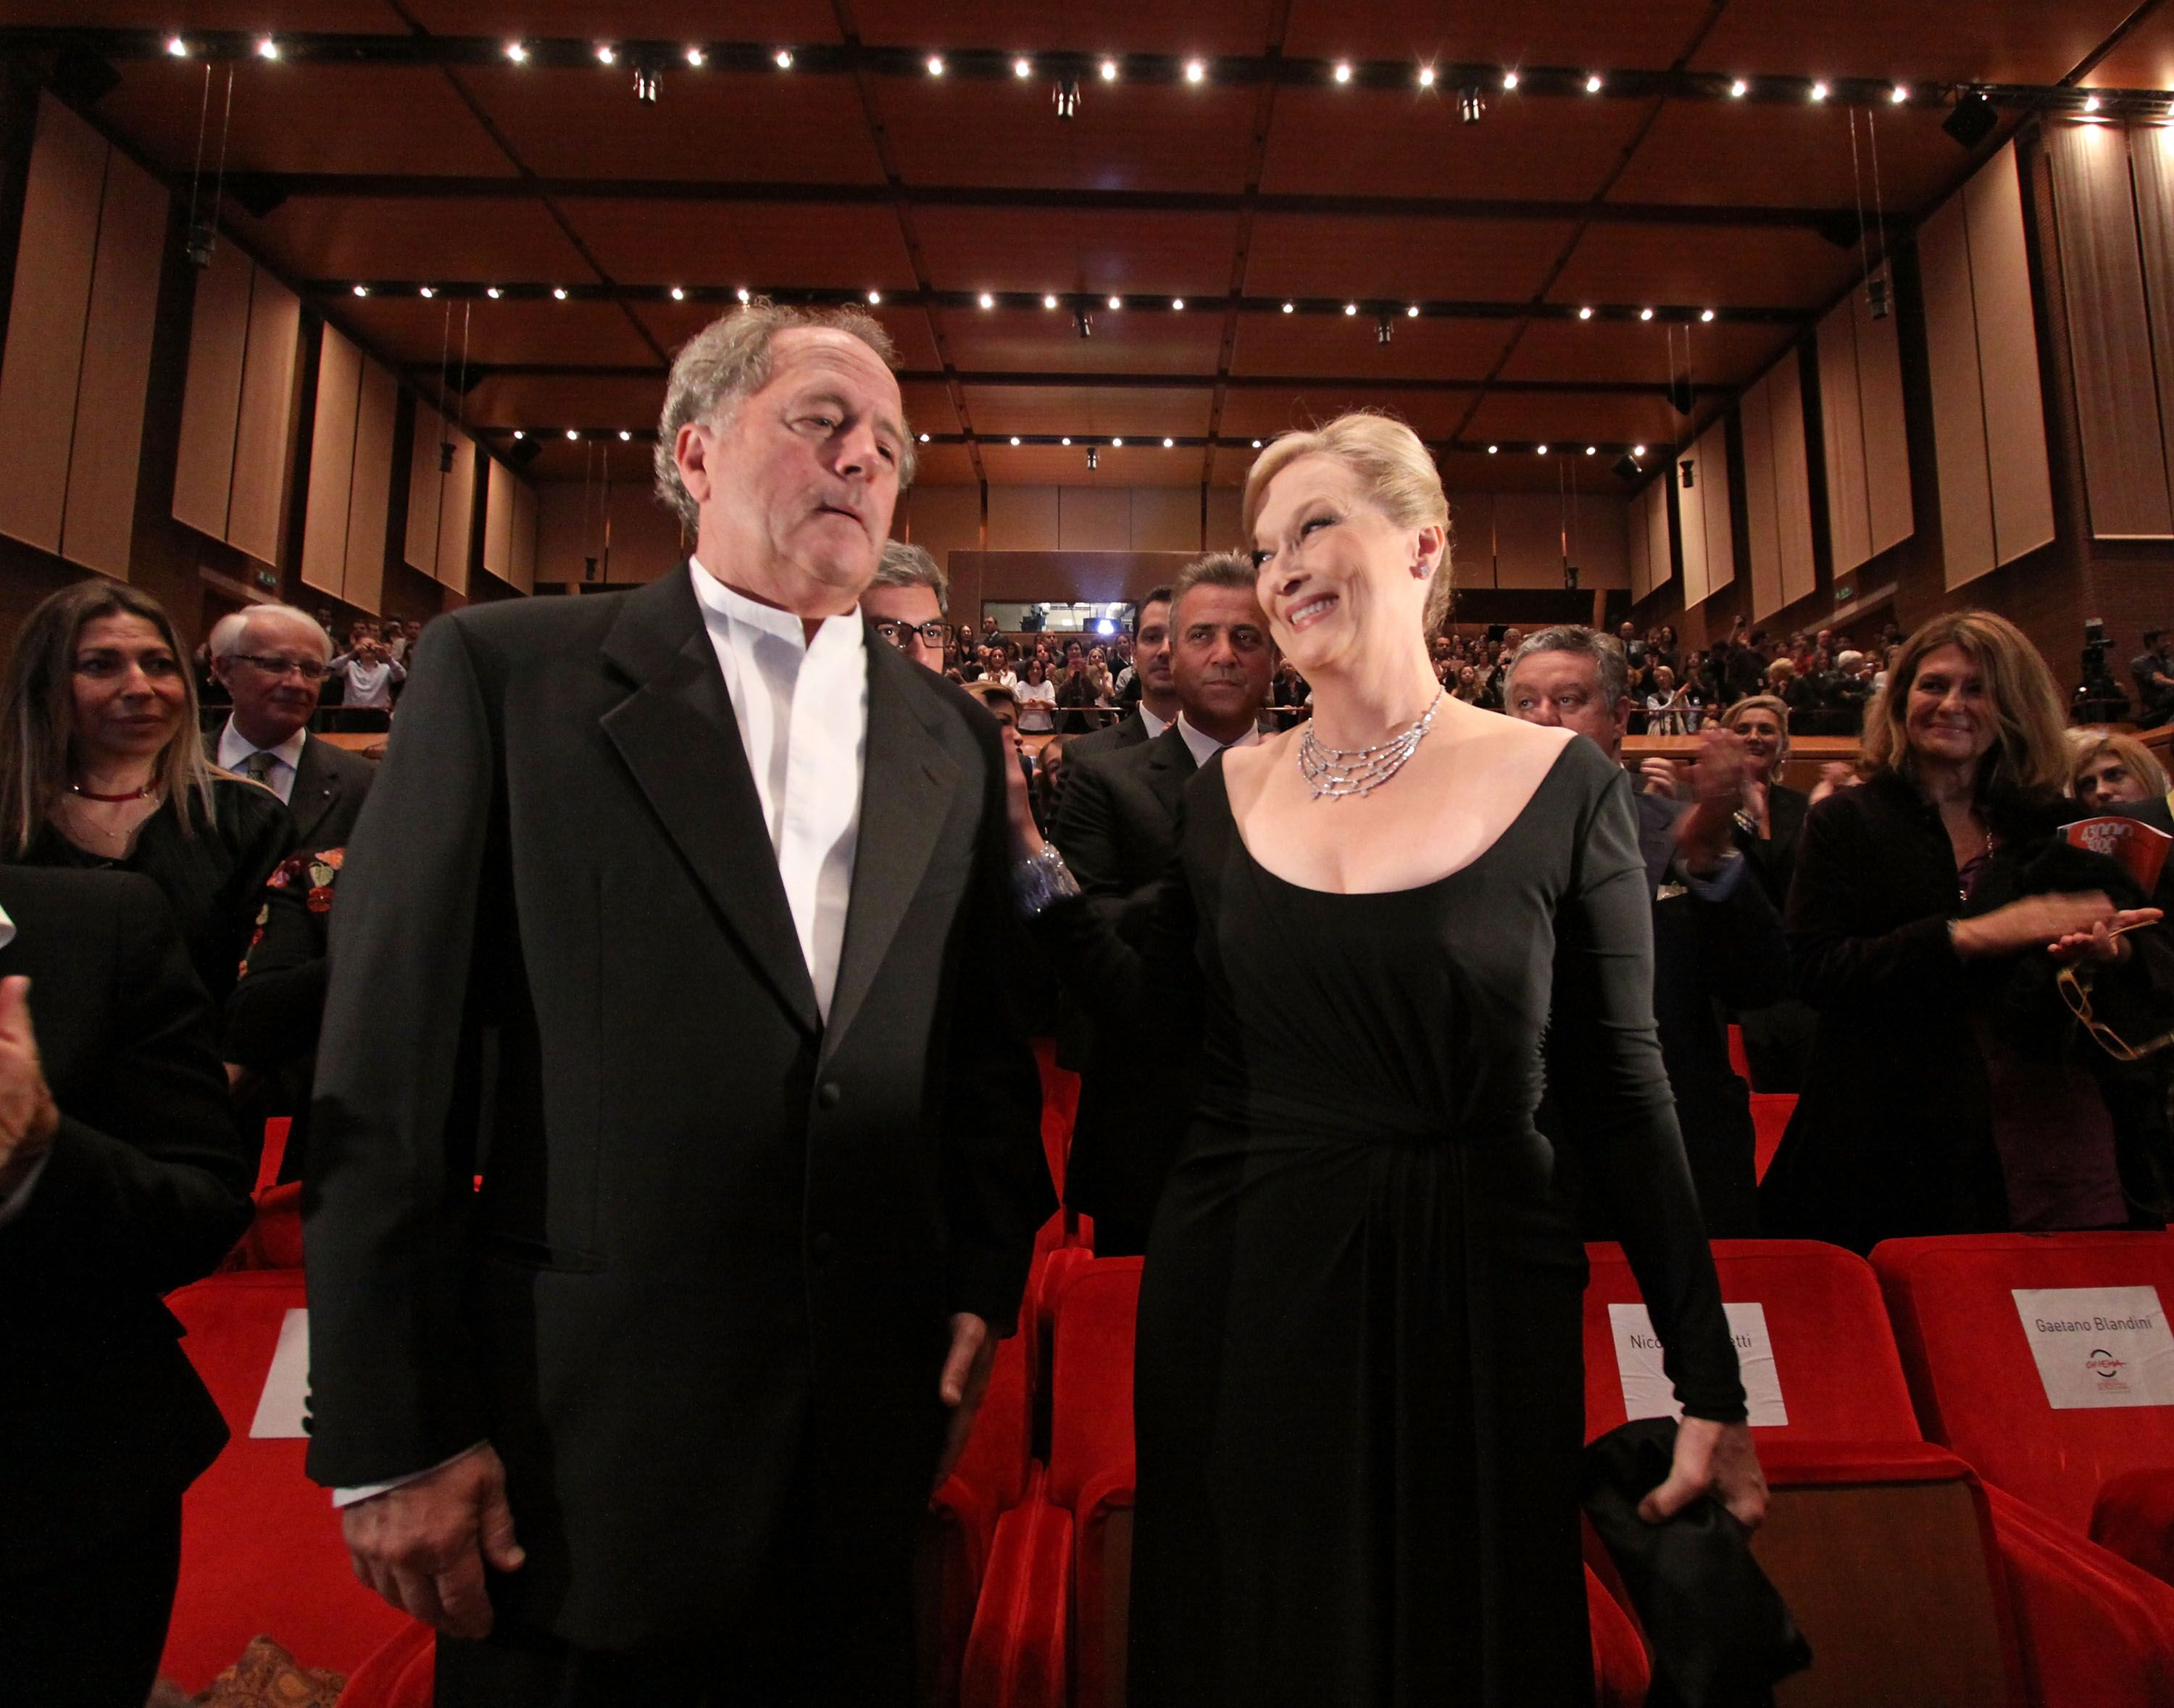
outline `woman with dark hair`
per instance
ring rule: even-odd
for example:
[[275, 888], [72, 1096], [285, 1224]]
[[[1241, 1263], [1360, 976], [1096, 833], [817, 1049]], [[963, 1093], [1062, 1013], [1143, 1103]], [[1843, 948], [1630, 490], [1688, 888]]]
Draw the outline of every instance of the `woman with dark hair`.
[[215, 1003], [223, 1003], [235, 984], [267, 880], [290, 847], [295, 830], [288, 810], [268, 786], [214, 769], [200, 741], [193, 678], [170, 617], [154, 599], [123, 584], [93, 578], [49, 596], [26, 619], [8, 668], [0, 724], [0, 857], [17, 864], [136, 871], [156, 881], [174, 911], [193, 968]]
[[1933, 618], [1903, 646], [1887, 691], [1868, 711], [1864, 782], [1820, 802], [1807, 817], [1786, 915], [1796, 985], [1819, 1017], [1800, 1102], [1761, 1190], [1761, 1219], [1773, 1235], [1820, 1238], [1861, 1251], [1897, 1235], [2120, 1226], [2129, 1219], [2103, 1078], [2113, 1058], [2091, 1040], [2118, 1015], [2126, 1036], [2158, 1036], [2174, 1017], [2174, 942], [2116, 862], [2070, 847], [2057, 831], [2076, 811], [2063, 797], [2069, 770], [2059, 700], [2046, 663], [2014, 625], [1992, 613], [1970, 610]]

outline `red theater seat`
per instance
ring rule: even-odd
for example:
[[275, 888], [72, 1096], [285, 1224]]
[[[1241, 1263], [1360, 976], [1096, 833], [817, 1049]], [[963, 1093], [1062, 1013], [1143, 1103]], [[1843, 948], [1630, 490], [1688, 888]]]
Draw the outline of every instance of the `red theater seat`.
[[1755, 1131], [1755, 1178], [1761, 1181], [1782, 1143], [1798, 1100], [1795, 1094], [1762, 1094], [1754, 1092], [1749, 1100]]
[[176, 1292], [166, 1301], [187, 1328], [186, 1349], [225, 1418], [233, 1440], [185, 1497], [181, 1577], [161, 1673], [189, 1690], [202, 1690], [258, 1634], [268, 1635], [306, 1666], [349, 1673], [408, 1621], [354, 1579], [328, 1494], [303, 1475], [306, 1438], [299, 1435], [252, 1436], [286, 1322], [305, 1305], [302, 1277], [291, 1270], [220, 1274]]
[[412, 1619], [370, 1656], [351, 1673], [338, 1699], [339, 1708], [434, 1708], [435, 1633], [427, 1626]]
[[924, 1655], [923, 1700], [948, 1704], [958, 1700], [962, 1661], [1000, 1519], [1025, 1496], [1030, 1473], [1030, 1413], [1025, 1351], [1022, 1338], [1015, 1335], [999, 1343], [988, 1386], [961, 1459], [931, 1500], [929, 1535], [922, 1565], [924, 1625], [930, 1636]]
[[[2033, 1320], [2108, 1321], [2090, 1297], [2108, 1289], [2154, 1289], [2162, 1331], [2174, 1296], [2174, 1235], [2160, 1231], [1911, 1238], [1884, 1242], [1873, 1254], [1924, 1433], [1971, 1461], [1989, 1481], [2072, 1530], [2120, 1543], [2129, 1559], [2165, 1576], [2174, 1512], [2174, 1374], [2124, 1368], [2128, 1340], [2079, 1330], [2035, 1337], [2026, 1327], [2018, 1293], [2057, 1291], [2068, 1299], [2035, 1301]], [[2032, 1348], [2034, 1337], [2057, 1361], [2073, 1364], [2074, 1404], [2053, 1405]], [[2136, 1403], [2156, 1392], [2160, 1403]]]

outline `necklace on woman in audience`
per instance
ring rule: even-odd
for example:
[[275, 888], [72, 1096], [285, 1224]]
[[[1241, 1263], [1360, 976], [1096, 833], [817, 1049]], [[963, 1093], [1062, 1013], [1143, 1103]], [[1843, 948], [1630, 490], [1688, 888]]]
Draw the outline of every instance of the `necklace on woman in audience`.
[[1408, 762], [1430, 727], [1446, 692], [1440, 687], [1425, 712], [1406, 729], [1375, 745], [1349, 749], [1330, 748], [1318, 740], [1311, 720], [1303, 727], [1298, 752], [1299, 766], [1316, 799], [1338, 799], [1364, 796], [1391, 780]]
[[68, 793], [85, 800], [106, 804], [119, 804], [149, 797], [156, 792], [159, 786], [159, 779], [154, 776], [138, 788], [120, 793], [112, 794], [95, 792], [75, 782], [68, 784]]

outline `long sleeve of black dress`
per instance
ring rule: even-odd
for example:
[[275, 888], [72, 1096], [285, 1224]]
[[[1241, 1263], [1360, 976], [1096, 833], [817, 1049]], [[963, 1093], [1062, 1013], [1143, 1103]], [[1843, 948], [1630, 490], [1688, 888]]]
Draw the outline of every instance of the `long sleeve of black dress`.
[[1598, 1188], [1605, 1196], [1664, 1350], [1664, 1366], [1689, 1416], [1739, 1423], [1746, 1417], [1743, 1388], [1663, 1062], [1653, 1011], [1652, 905], [1638, 843], [1629, 777], [1620, 771], [1591, 797], [1578, 827], [1570, 882], [1557, 906], [1552, 1009], [1547, 1054], [1550, 1083]]

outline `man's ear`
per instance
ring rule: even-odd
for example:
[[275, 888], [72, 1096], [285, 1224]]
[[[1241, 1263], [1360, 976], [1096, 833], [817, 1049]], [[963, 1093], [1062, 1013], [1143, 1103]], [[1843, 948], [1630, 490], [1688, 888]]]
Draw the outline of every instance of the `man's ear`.
[[713, 439], [700, 423], [690, 422], [681, 424], [675, 439], [674, 452], [682, 483], [698, 506], [706, 500], [711, 484], [707, 460], [715, 450]]

